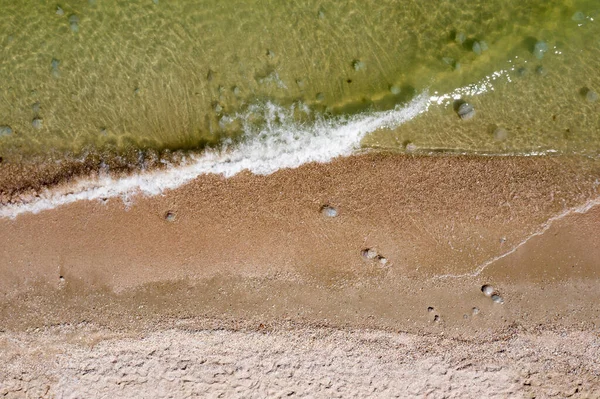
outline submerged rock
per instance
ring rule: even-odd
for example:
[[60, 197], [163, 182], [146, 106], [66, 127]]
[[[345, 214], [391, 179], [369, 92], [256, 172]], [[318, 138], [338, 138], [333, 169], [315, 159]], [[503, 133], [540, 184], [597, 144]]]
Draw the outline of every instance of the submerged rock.
[[455, 41], [460, 44], [462, 45], [466, 40], [466, 34], [463, 32], [458, 32], [455, 37]]
[[32, 120], [32, 124], [33, 128], [37, 129], [41, 129], [43, 126], [43, 119], [39, 118], [35, 118]]
[[393, 95], [397, 95], [401, 93], [401, 88], [399, 86], [395, 85], [391, 85], [389, 89], [390, 91]]
[[353, 67], [355, 71], [360, 71], [366, 69], [366, 64], [362, 61], [358, 60], [354, 60], [352, 63], [352, 67]]
[[572, 20], [578, 22], [585, 20], [585, 15], [583, 12], [579, 11], [578, 11], [574, 13], [572, 17]]
[[39, 101], [32, 104], [32, 110], [34, 114], [39, 114], [41, 110], [41, 105]]
[[548, 50], [548, 45], [543, 41], [539, 41], [534, 45], [533, 54], [536, 58], [541, 60], [544, 56], [544, 55]]
[[482, 54], [483, 50], [479, 42], [477, 41], [476, 40], [473, 44], [472, 49], [475, 54], [480, 55]]
[[588, 102], [595, 102], [598, 100], [599, 96], [595, 91], [589, 90], [588, 90], [585, 97]]
[[78, 16], [73, 14], [69, 18], [70, 27], [73, 32], [76, 33], [79, 31], [79, 18]]
[[61, 16], [65, 15], [64, 14], [64, 10], [59, 6], [57, 6], [56, 9], [56, 15]]
[[470, 104], [465, 102], [461, 104], [458, 108], [457, 112], [459, 116], [462, 120], [468, 120], [472, 119], [475, 115], [475, 111], [474, 107]]
[[506, 140], [508, 136], [508, 132], [506, 129], [498, 127], [498, 128], [495, 129], [493, 133], [494, 139], [497, 141], [502, 141]]
[[0, 137], [11, 135], [13, 132], [12, 128], [10, 126], [6, 125], [0, 125]]
[[316, 94], [316, 100], [320, 102], [323, 101], [324, 101], [325, 97], [324, 93], [320, 92]]

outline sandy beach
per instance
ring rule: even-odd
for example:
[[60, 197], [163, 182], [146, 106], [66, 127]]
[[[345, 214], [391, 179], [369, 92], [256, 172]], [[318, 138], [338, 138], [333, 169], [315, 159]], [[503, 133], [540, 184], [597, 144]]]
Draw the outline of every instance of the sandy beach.
[[[0, 220], [0, 288], [3, 298], [0, 308], [2, 357], [0, 393], [10, 396], [83, 397], [94, 391], [127, 398], [145, 379], [128, 379], [118, 366], [129, 367], [158, 351], [180, 350], [157, 361], [167, 370], [184, 357], [195, 367], [181, 369], [177, 378], [193, 377], [206, 383], [204, 391], [180, 391], [174, 396], [217, 395], [225, 384], [239, 381], [242, 372], [265, 377], [255, 396], [330, 396], [402, 396], [409, 385], [415, 387], [414, 395], [433, 397], [550, 397], [596, 397], [600, 391], [597, 361], [600, 303], [599, 168], [597, 162], [567, 157], [513, 157], [415, 156], [365, 154], [259, 176], [246, 173], [227, 179], [210, 174], [160, 196], [78, 202], [47, 211]], [[282, 368], [311, 364], [302, 380], [265, 372], [263, 359], [270, 350], [282, 355]], [[88, 364], [107, 364], [111, 367], [92, 367], [87, 381], [80, 372]], [[83, 377], [88, 394], [73, 388]], [[323, 212], [324, 205], [336, 210], [334, 218]], [[152, 378], [167, 381], [171, 379], [166, 371]], [[227, 367], [222, 377], [210, 367]], [[229, 360], [214, 366], [221, 355]]]

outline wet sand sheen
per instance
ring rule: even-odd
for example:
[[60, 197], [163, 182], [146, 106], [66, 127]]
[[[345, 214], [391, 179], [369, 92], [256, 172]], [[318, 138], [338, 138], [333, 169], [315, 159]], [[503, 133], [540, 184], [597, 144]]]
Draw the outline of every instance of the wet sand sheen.
[[[530, 327], [544, 322], [548, 308], [539, 312], [539, 302], [552, 298], [569, 298], [551, 306], [560, 316], [551, 327], [594, 323], [598, 310], [591, 305], [598, 300], [598, 234], [593, 228], [600, 218], [597, 206], [582, 214], [575, 213], [553, 222], [542, 234], [520, 245], [554, 216], [598, 197], [597, 182], [600, 172], [595, 162], [569, 158], [410, 157], [378, 154], [341, 158], [329, 164], [311, 164], [265, 176], [243, 174], [227, 179], [210, 174], [159, 197], [136, 197], [126, 206], [117, 198], [104, 203], [83, 201], [34, 215], [28, 214], [0, 221], [0, 242], [4, 243], [0, 258], [0, 288], [5, 297], [0, 317], [8, 329], [85, 320], [127, 329], [170, 318], [210, 316], [227, 326], [239, 323], [322, 323], [333, 326], [371, 327], [420, 332], [433, 328], [467, 336], [518, 323]], [[491, 282], [505, 301], [501, 306], [481, 293], [480, 287]], [[518, 248], [515, 252], [484, 269], [477, 277], [469, 275], [488, 260]], [[323, 214], [323, 205], [336, 209], [335, 217]], [[459, 278], [438, 278], [448, 274], [466, 276]], [[476, 306], [485, 316], [471, 314]], [[371, 248], [375, 256], [362, 256]]]

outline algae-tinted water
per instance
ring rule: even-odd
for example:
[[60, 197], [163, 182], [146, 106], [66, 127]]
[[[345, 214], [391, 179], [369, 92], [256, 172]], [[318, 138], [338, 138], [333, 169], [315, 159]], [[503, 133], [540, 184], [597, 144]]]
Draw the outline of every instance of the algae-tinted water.
[[[312, 119], [366, 114], [403, 105], [420, 92], [442, 95], [471, 84], [476, 86], [438, 104], [434, 101], [427, 111], [404, 125], [376, 131], [363, 139], [363, 146], [401, 150], [429, 149], [447, 151], [530, 154], [542, 151], [596, 155], [600, 149], [600, 41], [600, 3], [594, 0], [566, 1], [513, 0], [472, 3], [468, 1], [374, 0], [285, 2], [261, 0], [198, 1], [186, 0], [85, 0], [65, 2], [0, 0], [0, 155], [6, 160], [46, 154], [82, 154], [91, 149], [118, 151], [131, 148], [178, 149], [199, 149], [232, 140], [248, 140], [244, 126], [282, 122], [248, 111], [265, 102], [289, 109], [304, 109], [295, 116], [299, 123], [310, 124]], [[475, 117], [463, 121], [456, 112], [458, 98], [474, 106]]]

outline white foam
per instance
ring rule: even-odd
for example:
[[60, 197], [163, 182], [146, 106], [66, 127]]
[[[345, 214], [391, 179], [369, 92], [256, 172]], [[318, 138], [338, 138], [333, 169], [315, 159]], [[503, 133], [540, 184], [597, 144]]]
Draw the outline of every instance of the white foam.
[[[366, 113], [347, 118], [327, 119], [319, 118], [315, 121], [304, 124], [295, 122], [292, 116], [294, 109], [286, 109], [270, 104], [250, 108], [247, 115], [236, 115], [244, 124], [244, 129], [252, 139], [219, 151], [207, 151], [190, 159], [183, 165], [162, 170], [138, 173], [127, 177], [115, 179], [108, 176], [81, 179], [67, 188], [49, 190], [27, 203], [6, 205], [0, 209], [0, 217], [13, 218], [24, 213], [37, 213], [82, 200], [102, 200], [120, 196], [127, 202], [134, 194], [156, 195], [181, 186], [204, 174], [218, 174], [229, 177], [246, 170], [256, 174], [267, 175], [284, 168], [295, 168], [310, 162], [327, 162], [337, 157], [350, 155], [358, 148], [364, 136], [380, 128], [394, 128], [426, 111], [431, 102], [427, 94], [422, 94], [405, 106], [382, 112]], [[250, 124], [252, 114], [258, 114], [265, 121], [257, 128]]]

